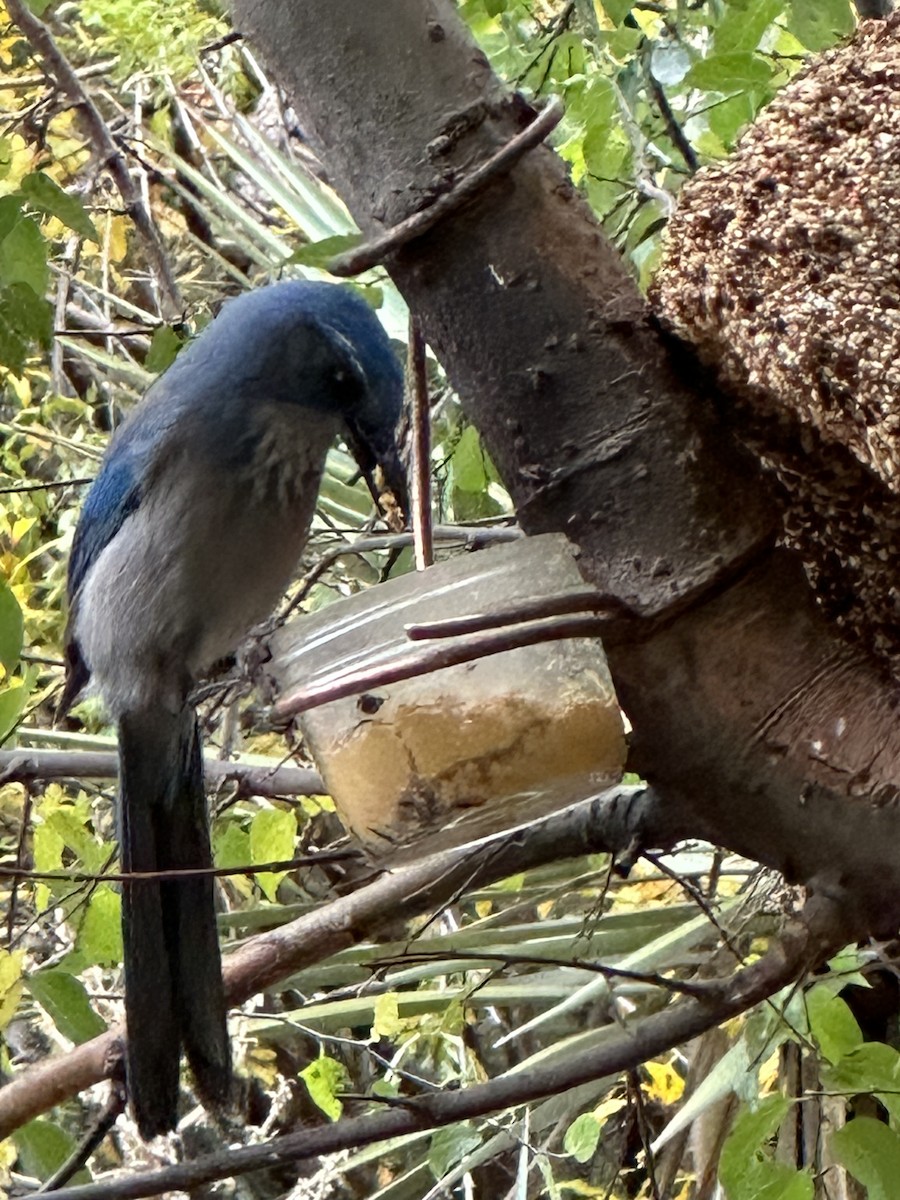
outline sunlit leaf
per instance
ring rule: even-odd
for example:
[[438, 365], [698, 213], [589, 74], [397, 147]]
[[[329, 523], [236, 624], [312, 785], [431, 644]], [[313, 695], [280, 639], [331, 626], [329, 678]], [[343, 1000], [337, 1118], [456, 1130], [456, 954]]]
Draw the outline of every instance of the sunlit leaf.
[[[297, 830], [297, 815], [290, 809], [264, 809], [256, 814], [250, 828], [250, 851], [252, 864], [289, 860], [293, 857]], [[257, 877], [257, 882], [269, 900], [275, 901], [278, 884], [284, 876], [284, 872], [261, 872]]]
[[862, 1033], [846, 1002], [838, 996], [831, 995], [823, 989], [813, 988], [806, 998], [811, 1033], [815, 1038], [822, 1053], [829, 1062], [837, 1062], [846, 1054], [860, 1046], [863, 1040]]
[[585, 1113], [579, 1115], [566, 1131], [564, 1139], [564, 1149], [566, 1153], [571, 1155], [580, 1163], [586, 1163], [590, 1161], [596, 1151], [599, 1142], [601, 1130], [601, 1124], [593, 1113]]
[[347, 1088], [347, 1073], [345, 1067], [338, 1061], [323, 1054], [319, 1058], [312, 1062], [299, 1073], [303, 1080], [314, 1103], [332, 1120], [339, 1120], [344, 1107], [336, 1094]]
[[726, 53], [715, 53], [696, 62], [687, 74], [686, 82], [694, 87], [727, 93], [742, 89], [763, 88], [770, 82], [773, 70], [766, 60], [750, 52], [735, 51]]
[[15, 1014], [24, 986], [22, 977], [24, 958], [24, 952], [18, 951], [0, 950], [0, 1029], [4, 1029]]
[[87, 963], [106, 965], [114, 965], [122, 961], [123, 952], [121, 930], [121, 895], [109, 885], [99, 885], [92, 895], [78, 933], [77, 948]]

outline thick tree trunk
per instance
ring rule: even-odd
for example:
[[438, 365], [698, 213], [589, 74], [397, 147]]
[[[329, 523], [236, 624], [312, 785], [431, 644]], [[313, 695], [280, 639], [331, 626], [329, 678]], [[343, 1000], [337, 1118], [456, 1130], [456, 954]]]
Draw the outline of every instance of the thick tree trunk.
[[[900, 747], [893, 688], [823, 625], [797, 563], [774, 545], [778, 517], [756, 465], [732, 438], [702, 377], [680, 378], [635, 286], [551, 151], [541, 148], [469, 206], [393, 257], [388, 266], [485, 439], [528, 531], [563, 530], [581, 546], [584, 574], [635, 612], [612, 627], [606, 647], [622, 701], [635, 727], [633, 762], [680, 811], [684, 832], [710, 838], [823, 888], [847, 887], [864, 920], [894, 923], [900, 915], [900, 811], [893, 801]], [[531, 115], [525, 103], [502, 88], [447, 0], [235, 0], [235, 20], [266, 58], [363, 231], [372, 235], [417, 210], [522, 128]]]

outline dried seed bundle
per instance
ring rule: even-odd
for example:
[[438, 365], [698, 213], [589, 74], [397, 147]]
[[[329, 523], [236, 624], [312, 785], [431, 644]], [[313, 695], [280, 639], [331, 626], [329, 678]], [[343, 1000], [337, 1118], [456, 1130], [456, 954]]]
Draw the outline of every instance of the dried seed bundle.
[[730, 160], [704, 169], [684, 189], [668, 231], [667, 250], [651, 296], [661, 316], [716, 372], [719, 380], [762, 418], [753, 442], [786, 491], [785, 538], [801, 551], [823, 605], [900, 674], [900, 601], [895, 564], [900, 562], [900, 59], [900, 14], [885, 21], [863, 23], [852, 41], [814, 61], [787, 86], [746, 133]]

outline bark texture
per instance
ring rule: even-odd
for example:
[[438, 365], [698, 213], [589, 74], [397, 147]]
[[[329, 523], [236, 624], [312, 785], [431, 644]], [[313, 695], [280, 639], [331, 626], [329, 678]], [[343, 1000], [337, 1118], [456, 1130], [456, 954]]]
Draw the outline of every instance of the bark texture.
[[[633, 765], [659, 788], [686, 831], [725, 844], [828, 891], [848, 889], [862, 924], [894, 923], [900, 915], [900, 873], [896, 865], [900, 815], [895, 799], [900, 736], [895, 718], [896, 691], [867, 661], [845, 646], [819, 615], [798, 563], [775, 545], [778, 517], [767, 486], [729, 428], [730, 414], [697, 369], [680, 364], [658, 333], [631, 278], [551, 151], [542, 147], [449, 220], [396, 255], [387, 265], [489, 446], [529, 533], [561, 529], [581, 546], [584, 575], [635, 612], [612, 629], [606, 647], [621, 699], [634, 725]], [[425, 205], [522, 127], [531, 110], [496, 79], [448, 0], [384, 0], [375, 7], [348, 0], [236, 0], [235, 23], [255, 44], [285, 89], [332, 180], [366, 234], [375, 235]]]

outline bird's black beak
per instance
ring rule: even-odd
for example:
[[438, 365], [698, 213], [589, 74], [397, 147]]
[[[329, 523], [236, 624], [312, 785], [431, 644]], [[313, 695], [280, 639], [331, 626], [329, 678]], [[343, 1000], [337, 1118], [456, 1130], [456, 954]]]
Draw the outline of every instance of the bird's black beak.
[[[366, 428], [363, 424], [350, 420], [347, 424], [347, 444], [355, 459], [375, 501], [388, 511], [391, 507], [389, 502], [385, 505], [384, 492], [391, 492], [404, 524], [409, 520], [409, 499], [407, 473], [401, 457], [394, 431], [381, 428], [375, 431]], [[376, 477], [376, 468], [380, 468], [382, 487]]]

